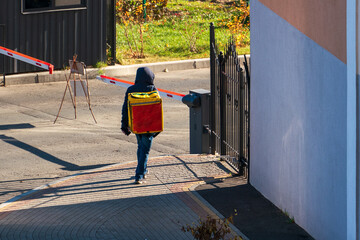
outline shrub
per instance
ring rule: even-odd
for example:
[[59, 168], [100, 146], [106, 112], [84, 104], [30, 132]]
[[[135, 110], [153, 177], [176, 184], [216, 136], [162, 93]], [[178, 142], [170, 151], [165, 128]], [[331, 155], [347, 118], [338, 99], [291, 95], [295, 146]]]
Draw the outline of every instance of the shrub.
[[117, 16], [119, 22], [124, 23], [124, 21], [140, 22], [152, 20], [158, 20], [162, 18], [165, 14], [168, 0], [146, 0], [145, 7], [145, 12], [143, 10], [144, 5], [142, 1], [134, 0], [117, 0], [116, 6]]
[[233, 3], [230, 18], [226, 20], [226, 21], [225, 25], [229, 28], [230, 32], [235, 36], [237, 46], [242, 47], [249, 45], [250, 41], [250, 13], [249, 4], [247, 0], [238, 0]]
[[[226, 235], [228, 235], [231, 231], [230, 226], [229, 228], [229, 223], [232, 222], [232, 216], [223, 220], [219, 219], [215, 219], [211, 217], [208, 215], [205, 221], [200, 219], [198, 225], [187, 225], [186, 227], [182, 227], [182, 231], [187, 232], [191, 232], [191, 233], [195, 239], [200, 240], [220, 240], [225, 239]], [[233, 240], [240, 239], [242, 238], [236, 237], [232, 238]]]

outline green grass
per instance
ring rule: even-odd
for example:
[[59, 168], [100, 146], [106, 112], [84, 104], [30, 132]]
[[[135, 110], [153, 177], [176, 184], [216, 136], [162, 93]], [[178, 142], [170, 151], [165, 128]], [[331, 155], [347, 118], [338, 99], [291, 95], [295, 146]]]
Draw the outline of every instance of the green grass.
[[108, 65], [104, 62], [102, 62], [100, 61], [96, 63], [94, 67], [97, 68], [103, 68], [107, 66]]
[[[230, 31], [224, 26], [223, 22], [227, 20], [232, 7], [216, 3], [182, 0], [169, 0], [167, 7], [170, 13], [159, 20], [154, 20], [150, 22], [146, 22], [143, 27], [145, 29], [143, 37], [144, 41], [144, 52], [145, 58], [138, 59], [131, 56], [124, 30], [126, 28], [121, 24], [117, 24], [117, 59], [119, 63], [124, 65], [131, 64], [189, 59], [204, 58], [209, 58], [209, 30], [210, 22], [213, 22], [215, 26], [215, 35], [220, 48], [223, 49], [231, 35]], [[132, 39], [136, 39], [139, 49], [140, 47], [139, 27], [134, 25], [132, 31], [128, 32]], [[196, 43], [196, 51], [190, 51], [189, 43], [192, 36], [198, 36]], [[251, 52], [249, 46], [238, 49], [238, 54], [243, 54]]]

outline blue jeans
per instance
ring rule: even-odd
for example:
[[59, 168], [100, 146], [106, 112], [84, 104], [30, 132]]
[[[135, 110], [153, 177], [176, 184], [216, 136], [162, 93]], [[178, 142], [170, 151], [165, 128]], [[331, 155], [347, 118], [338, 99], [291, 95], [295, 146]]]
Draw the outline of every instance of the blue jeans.
[[154, 136], [153, 132], [148, 134], [136, 134], [137, 142], [138, 143], [137, 156], [138, 164], [136, 169], [135, 178], [137, 180], [142, 179], [147, 172], [147, 164], [150, 150]]

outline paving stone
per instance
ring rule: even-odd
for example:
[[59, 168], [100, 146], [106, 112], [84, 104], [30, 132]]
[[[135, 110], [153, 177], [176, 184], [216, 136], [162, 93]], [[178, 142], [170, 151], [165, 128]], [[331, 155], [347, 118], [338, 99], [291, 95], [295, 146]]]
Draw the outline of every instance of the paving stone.
[[181, 227], [198, 221], [199, 217], [205, 217], [206, 211], [183, 190], [204, 179], [210, 179], [222, 175], [228, 175], [230, 171], [223, 167], [219, 167], [219, 161], [214, 156], [200, 155], [183, 155], [181, 156], [166, 156], [151, 158], [149, 164], [150, 173], [146, 183], [140, 185], [134, 184], [133, 176], [135, 171], [136, 163], [119, 164], [85, 173], [54, 184], [47, 188], [39, 190], [0, 209], [0, 239], [149, 239], [193, 239], [190, 233], [183, 233]]

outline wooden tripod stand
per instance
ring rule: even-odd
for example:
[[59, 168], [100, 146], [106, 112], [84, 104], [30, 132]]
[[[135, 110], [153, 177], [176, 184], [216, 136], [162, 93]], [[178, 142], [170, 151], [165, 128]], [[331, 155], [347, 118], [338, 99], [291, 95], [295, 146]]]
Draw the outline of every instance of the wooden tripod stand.
[[[65, 97], [67, 91], [69, 88], [69, 91], [72, 103], [74, 108], [75, 114], [75, 119], [77, 118], [76, 107], [76, 96], [85, 96], [87, 102], [89, 107], [89, 109], [96, 124], [97, 122], [91, 108], [90, 99], [90, 94], [88, 84], [88, 80], [85, 63], [76, 61], [77, 55], [73, 55], [73, 60], [69, 60], [70, 69], [70, 73], [68, 77], [65, 74], [66, 81], [66, 85], [62, 100], [59, 109], [58, 113], [54, 122], [54, 125], [57, 120], [59, 116]], [[81, 79], [81, 75], [86, 77], [86, 81]], [[72, 80], [73, 84], [71, 84], [70, 80], [71, 82]], [[73, 80], [70, 79], [73, 78]]]

